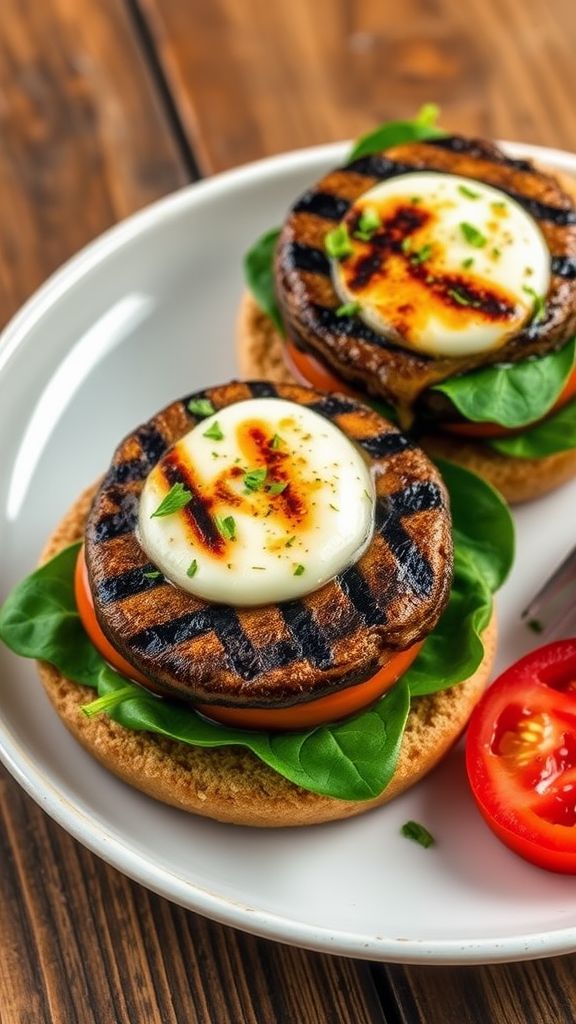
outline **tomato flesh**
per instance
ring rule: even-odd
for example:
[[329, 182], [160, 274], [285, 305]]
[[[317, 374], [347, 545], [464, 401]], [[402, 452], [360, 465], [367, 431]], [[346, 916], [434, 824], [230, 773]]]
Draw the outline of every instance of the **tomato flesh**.
[[505, 844], [532, 863], [559, 872], [576, 873], [576, 638], [550, 644], [531, 653], [504, 672], [488, 690], [474, 711], [469, 724], [466, 749], [468, 777], [478, 806], [487, 823]]
[[[275, 730], [299, 730], [334, 721], [352, 715], [375, 701], [397, 681], [417, 656], [423, 641], [413, 645], [407, 650], [394, 654], [376, 674], [364, 682], [308, 702], [290, 707], [274, 709], [252, 708], [236, 708], [205, 704], [196, 705], [196, 709], [206, 716], [220, 723], [240, 728]], [[96, 617], [83, 548], [79, 552], [75, 570], [75, 595], [77, 607], [85, 630], [93, 644], [106, 661], [122, 675], [161, 695], [167, 696], [124, 658], [107, 639]]]

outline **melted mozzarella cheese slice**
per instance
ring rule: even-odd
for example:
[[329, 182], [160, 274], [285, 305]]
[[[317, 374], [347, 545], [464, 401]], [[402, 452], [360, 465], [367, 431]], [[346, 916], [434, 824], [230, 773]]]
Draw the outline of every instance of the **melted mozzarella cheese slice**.
[[[497, 189], [473, 179], [433, 172], [413, 172], [382, 182], [359, 197], [345, 217], [353, 250], [347, 258], [332, 261], [333, 280], [343, 303], [358, 303], [357, 313], [369, 326], [402, 346], [436, 357], [472, 355], [501, 347], [537, 314], [550, 286], [551, 264], [549, 249], [535, 220], [515, 201]], [[365, 223], [380, 225], [357, 237], [363, 212]]]
[[[282, 399], [262, 398], [235, 403], [201, 421], [164, 455], [145, 481], [139, 508], [139, 541], [151, 560], [173, 584], [206, 600], [241, 606], [266, 604], [293, 599], [318, 588], [360, 557], [372, 535], [375, 493], [370, 471], [359, 449], [332, 422], [304, 407]], [[184, 506], [166, 514], [155, 514], [168, 494], [183, 494]]]

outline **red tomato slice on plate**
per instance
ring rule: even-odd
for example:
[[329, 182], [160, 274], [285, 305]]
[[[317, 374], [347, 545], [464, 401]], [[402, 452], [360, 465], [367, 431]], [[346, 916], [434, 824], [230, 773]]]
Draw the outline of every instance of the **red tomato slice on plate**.
[[478, 807], [491, 829], [511, 849], [536, 865], [559, 872], [576, 873], [576, 638], [549, 644], [529, 654], [503, 673], [486, 692], [471, 717], [467, 738], [466, 755], [468, 776]]

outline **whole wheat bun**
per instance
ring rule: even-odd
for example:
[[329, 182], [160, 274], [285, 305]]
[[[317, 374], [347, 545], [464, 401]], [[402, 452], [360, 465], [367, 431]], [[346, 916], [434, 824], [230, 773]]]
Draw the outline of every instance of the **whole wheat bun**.
[[[506, 500], [513, 504], [533, 499], [551, 491], [576, 476], [576, 449], [537, 459], [522, 459], [502, 455], [483, 443], [457, 438], [442, 432], [422, 437], [418, 443], [432, 456], [443, 456], [477, 473], [499, 490]], [[246, 292], [241, 301], [237, 323], [237, 361], [241, 375], [247, 379], [268, 379], [278, 382], [293, 382], [293, 378], [285, 363], [282, 353], [282, 340], [270, 320], [259, 308], [250, 293]]]
[[[429, 772], [451, 747], [464, 729], [470, 714], [486, 685], [494, 655], [496, 630], [494, 616], [484, 635], [485, 656], [477, 671], [466, 681], [451, 689], [414, 701], [409, 716], [396, 772], [385, 792], [375, 800], [358, 802], [341, 800], [318, 795], [294, 785], [261, 762], [250, 752], [238, 747], [215, 749], [196, 748], [149, 733], [128, 730], [104, 714], [91, 719], [81, 714], [81, 706], [94, 699], [94, 691], [69, 680], [51, 665], [39, 661], [38, 666], [43, 685], [56, 711], [68, 729], [85, 748], [107, 768], [124, 781], [154, 798], [183, 810], [229, 823], [263, 827], [310, 825], [353, 816], [389, 801]], [[60, 550], [83, 536], [85, 521], [96, 487], [92, 487], [81, 495], [49, 538], [40, 560], [46, 561]]]

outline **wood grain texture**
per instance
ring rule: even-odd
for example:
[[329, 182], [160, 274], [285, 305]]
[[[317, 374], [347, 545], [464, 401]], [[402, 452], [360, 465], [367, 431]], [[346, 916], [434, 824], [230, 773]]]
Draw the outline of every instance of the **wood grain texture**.
[[3, 0], [0, 36], [0, 327], [21, 303], [60, 264], [109, 225], [188, 180], [174, 138], [166, 121], [152, 77], [134, 35], [131, 17], [119, 0], [100, 0], [95, 4], [80, 0]]
[[311, 144], [358, 136], [386, 118], [412, 115], [422, 103], [433, 100], [442, 106], [444, 123], [449, 129], [576, 149], [576, 106], [573, 101], [576, 84], [573, 43], [576, 33], [576, 9], [571, 0], [428, 0], [295, 0], [274, 4], [267, 0], [186, 0], [137, 0], [156, 43], [183, 125], [205, 174], [263, 156]]

